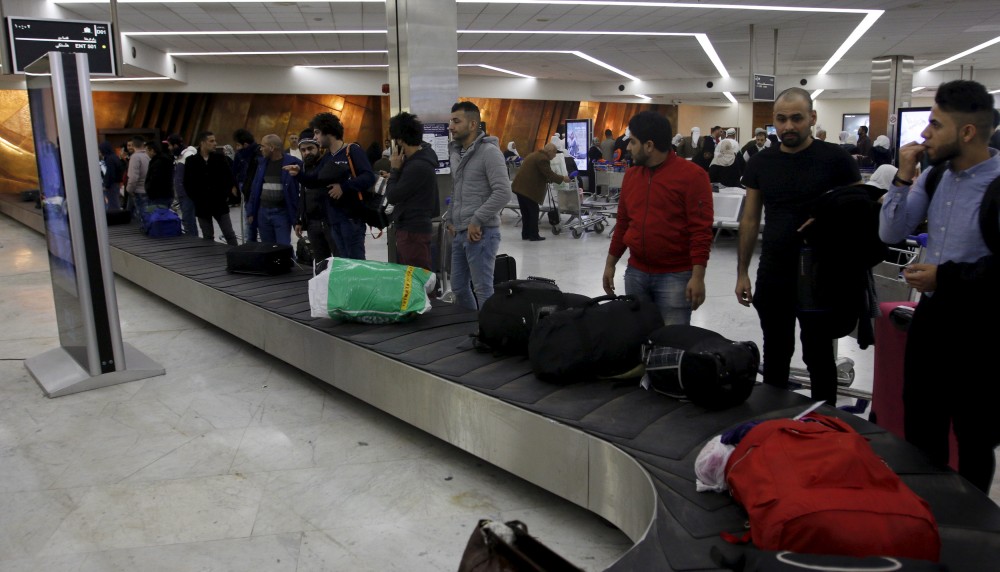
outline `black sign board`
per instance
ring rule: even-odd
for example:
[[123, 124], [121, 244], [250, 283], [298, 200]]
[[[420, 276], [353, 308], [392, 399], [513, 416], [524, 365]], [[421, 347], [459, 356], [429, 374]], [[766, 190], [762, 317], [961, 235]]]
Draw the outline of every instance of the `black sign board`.
[[752, 101], [774, 101], [775, 97], [775, 76], [771, 75], [766, 75], [754, 74], [751, 96]]
[[70, 53], [87, 53], [91, 75], [116, 75], [115, 54], [110, 23], [62, 20], [46, 20], [9, 17], [7, 21], [8, 26], [12, 67], [14, 73], [23, 73], [27, 66], [47, 53], [54, 51]]

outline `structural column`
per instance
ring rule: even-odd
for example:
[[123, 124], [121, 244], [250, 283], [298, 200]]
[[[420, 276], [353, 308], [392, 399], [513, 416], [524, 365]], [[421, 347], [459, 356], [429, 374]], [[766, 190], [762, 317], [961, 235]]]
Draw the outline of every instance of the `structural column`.
[[457, 46], [457, 6], [455, 0], [386, 0], [389, 62], [390, 107], [392, 116], [404, 110], [417, 115], [425, 122], [447, 122], [451, 107], [458, 99]]
[[909, 107], [911, 102], [913, 67], [914, 60], [912, 56], [885, 56], [873, 59], [872, 63], [869, 136], [873, 139], [880, 135], [887, 135], [894, 149], [896, 145], [896, 120], [898, 108]]

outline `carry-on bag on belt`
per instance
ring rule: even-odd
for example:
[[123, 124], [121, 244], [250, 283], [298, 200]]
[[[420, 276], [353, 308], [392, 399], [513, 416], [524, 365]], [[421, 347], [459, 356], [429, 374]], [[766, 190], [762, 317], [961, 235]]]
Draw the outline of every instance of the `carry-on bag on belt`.
[[938, 561], [941, 544], [937, 524], [926, 501], [916, 495], [873, 451], [865, 438], [840, 419], [813, 414], [800, 420], [784, 419], [766, 421], [752, 428], [742, 439], [726, 463], [726, 479], [734, 499], [745, 508], [749, 516], [750, 532], [754, 545], [761, 549], [863, 557], [875, 555]]
[[181, 236], [182, 232], [182, 225], [180, 217], [170, 209], [164, 208], [158, 208], [145, 214], [143, 223], [144, 229], [147, 235], [154, 238], [160, 238]]
[[230, 248], [226, 253], [227, 261], [227, 271], [231, 273], [238, 273], [268, 275], [276, 275], [289, 272], [293, 264], [293, 248], [289, 245], [282, 245], [271, 243], [250, 242]]
[[477, 342], [496, 352], [527, 355], [529, 338], [532, 330], [540, 319], [552, 312], [589, 303], [589, 298], [581, 295], [562, 293], [554, 281], [544, 278], [530, 277], [524, 280], [512, 280], [497, 284], [493, 295], [483, 305], [478, 317], [479, 331], [476, 337]]
[[598, 377], [612, 377], [628, 373], [641, 365], [641, 347], [651, 333], [664, 325], [657, 305], [651, 302], [644, 302], [632, 296], [602, 296], [591, 300], [586, 306], [553, 312], [539, 321], [531, 333], [529, 340], [529, 357], [533, 370], [538, 377], [544, 380], [566, 383]]
[[655, 391], [680, 399], [689, 399], [697, 405], [710, 409], [724, 409], [743, 403], [750, 395], [755, 384], [760, 357], [759, 350], [753, 341], [738, 342], [732, 341], [713, 331], [689, 325], [668, 325], [652, 333], [643, 347], [643, 361], [646, 372], [645, 382]]

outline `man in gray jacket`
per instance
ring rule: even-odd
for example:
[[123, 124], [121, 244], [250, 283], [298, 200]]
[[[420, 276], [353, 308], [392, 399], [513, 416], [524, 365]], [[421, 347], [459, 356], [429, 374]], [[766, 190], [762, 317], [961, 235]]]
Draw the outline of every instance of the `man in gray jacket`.
[[[495, 261], [501, 239], [499, 213], [511, 199], [511, 185], [505, 161], [497, 138], [484, 135], [480, 128], [480, 110], [474, 103], [466, 101], [457, 103], [452, 107], [449, 128], [453, 141], [450, 146], [450, 153], [453, 187], [448, 227], [453, 236], [452, 251], [452, 287], [458, 304], [469, 309], [481, 308], [483, 304], [494, 292], [493, 284]], [[475, 293], [469, 286], [471, 280]]]

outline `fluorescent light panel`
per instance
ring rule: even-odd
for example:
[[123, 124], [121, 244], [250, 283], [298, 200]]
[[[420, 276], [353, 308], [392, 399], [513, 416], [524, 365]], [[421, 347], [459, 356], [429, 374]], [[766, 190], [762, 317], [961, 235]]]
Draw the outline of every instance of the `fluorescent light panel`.
[[923, 86], [919, 86], [921, 87], [914, 87], [911, 91], [911, 93], [915, 93], [920, 91], [927, 88]]
[[341, 68], [385, 68], [389, 67], [389, 64], [335, 64], [333, 65], [298, 65], [293, 67], [299, 68], [316, 69]]
[[732, 104], [736, 104], [738, 103], [737, 99], [733, 96], [731, 92], [725, 91], [724, 90], [723, 94]]
[[149, 77], [124, 77], [102, 78], [92, 78], [90, 82], [108, 82], [131, 81], [159, 81], [172, 80], [172, 78], [155, 76], [151, 76]]
[[996, 94], [1000, 93], [1000, 89], [996, 90], [987, 92], [990, 94]]
[[646, 95], [642, 94], [635, 94], [635, 97], [648, 101], [652, 100], [652, 98]]
[[815, 100], [819, 95], [825, 91], [825, 89], [818, 89], [814, 91], [813, 91], [810, 96], [812, 100]]
[[478, 67], [491, 70], [516, 76], [529, 79], [536, 79], [535, 77], [505, 69], [485, 64], [458, 64], [458, 67]]
[[578, 51], [556, 50], [458, 50], [458, 53], [524, 53], [547, 54], [568, 54], [573, 55], [602, 67], [633, 81], [641, 81], [636, 77], [631, 75], [609, 64]]
[[183, 37], [190, 36], [212, 36], [216, 35], [239, 36], [292, 35], [335, 35], [386, 34], [388, 30], [283, 30], [241, 31], [182, 31], [160, 32], [127, 32], [122, 34], [123, 36], [136, 37], [179, 36]]
[[325, 55], [348, 54], [387, 54], [387, 50], [333, 50], [331, 51], [264, 51], [232, 52], [169, 52], [168, 55], [177, 57], [194, 56], [214, 56], [218, 57], [227, 56], [279, 55]]
[[950, 63], [976, 52], [996, 44], [1000, 42], [1000, 36], [999, 36], [960, 53], [950, 57], [930, 66], [923, 68], [920, 72], [930, 71], [942, 66]]
[[[230, 4], [253, 3], [257, 4], [264, 3], [260, 0], [169, 0], [165, 1], [161, 0], [118, 0], [117, 4], [206, 4], [225, 3]], [[110, 0], [52, 0], [52, 3], [59, 5], [86, 4], [109, 4]], [[323, 0], [324, 3], [380, 3], [384, 4], [385, 0]], [[302, 3], [314, 4], [316, 0], [283, 0], [283, 3], [297, 4]]]

